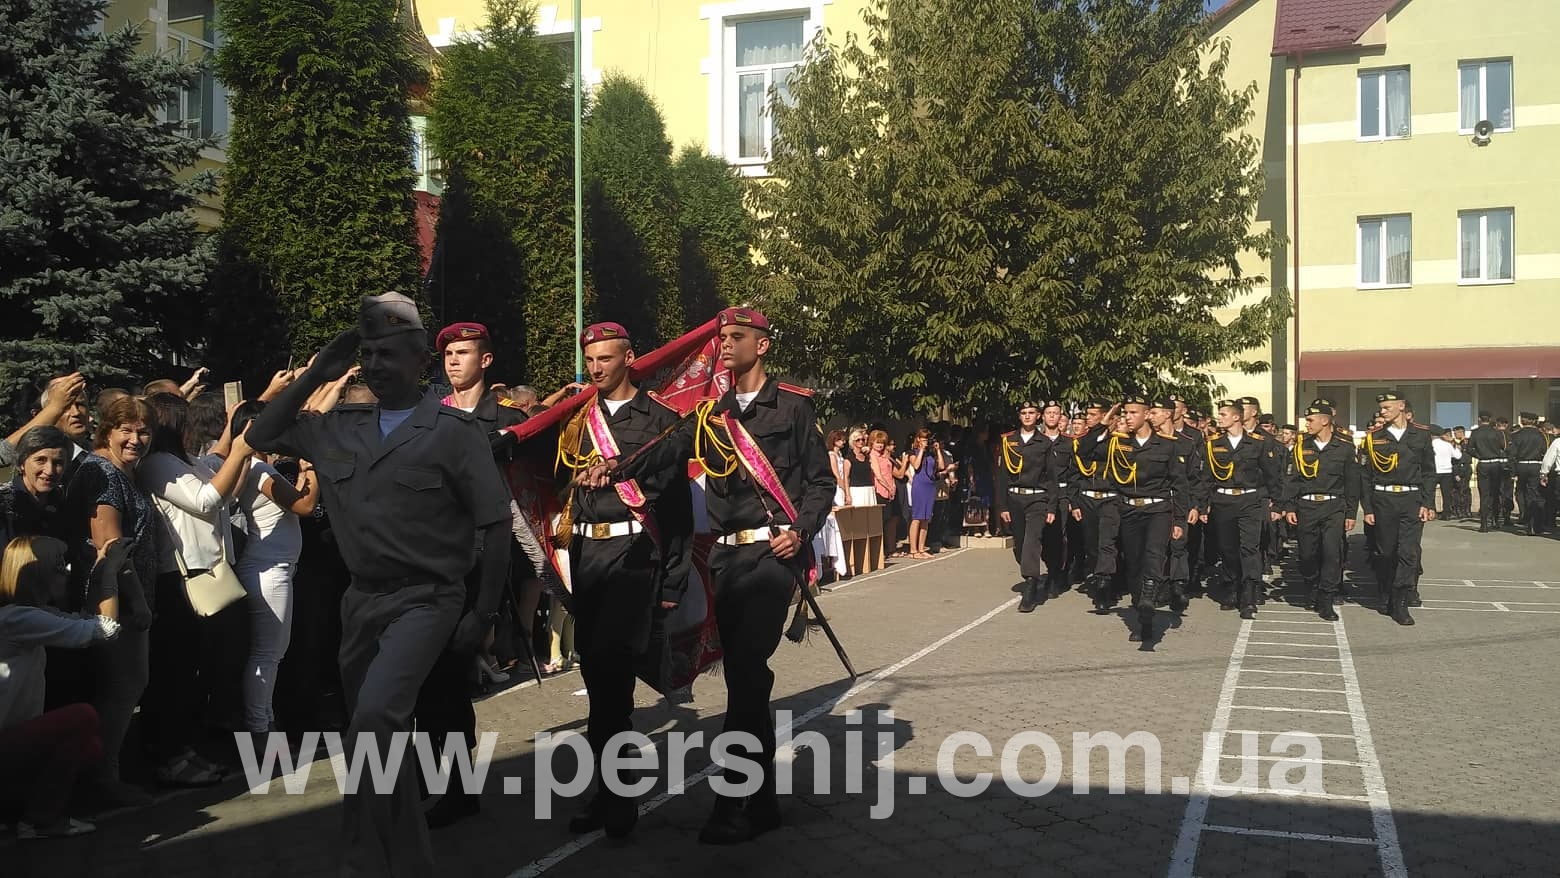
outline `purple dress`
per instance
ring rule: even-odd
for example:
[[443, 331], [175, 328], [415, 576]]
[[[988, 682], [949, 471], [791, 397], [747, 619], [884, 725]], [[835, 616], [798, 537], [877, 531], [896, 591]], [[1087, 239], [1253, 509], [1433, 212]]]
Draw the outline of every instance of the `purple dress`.
[[911, 520], [929, 521], [932, 517], [937, 492], [936, 481], [937, 458], [929, 448], [923, 456], [921, 465], [913, 475], [911, 485]]

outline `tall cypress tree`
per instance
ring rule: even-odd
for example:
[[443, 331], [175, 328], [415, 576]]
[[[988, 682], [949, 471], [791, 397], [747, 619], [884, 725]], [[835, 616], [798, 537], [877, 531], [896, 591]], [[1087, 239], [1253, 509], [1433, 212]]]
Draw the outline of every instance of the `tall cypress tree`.
[[[447, 320], [473, 319], [487, 322], [494, 333], [499, 373], [549, 388], [572, 379], [575, 341], [573, 310], [572, 100], [567, 69], [557, 52], [537, 39], [530, 8], [517, 0], [488, 0], [488, 21], [477, 40], [459, 42], [446, 49], [430, 97], [429, 142], [449, 170], [438, 229], [438, 263], [434, 268], [432, 298]], [[586, 313], [594, 308], [587, 289]]]
[[278, 342], [297, 356], [307, 356], [355, 320], [359, 297], [394, 290], [416, 296], [421, 272], [416, 244], [407, 95], [412, 85], [425, 75], [414, 59], [398, 16], [399, 0], [223, 0], [219, 16], [225, 42], [218, 54], [219, 73], [232, 93], [233, 120], [224, 190], [223, 263], [212, 330], [218, 340], [209, 359], [248, 371], [281, 366], [286, 352], [269, 346]]
[[780, 353], [838, 393], [832, 398], [845, 407], [908, 414], [950, 405], [956, 409], [1005, 407], [1026, 397], [1207, 384], [1206, 368], [1267, 340], [1282, 310], [1282, 293], [1247, 304], [1229, 324], [1217, 316], [1267, 280], [1242, 274], [1237, 258], [1242, 251], [1267, 252], [1273, 238], [1248, 230], [1264, 185], [1254, 140], [1239, 131], [1251, 111], [1252, 90], [1232, 92], [1224, 85], [1225, 54], [1204, 57], [1201, 4], [1191, 0], [879, 0], [866, 14], [867, 34], [835, 48], [816, 46], [790, 88], [794, 106], [775, 105], [774, 183], [758, 191], [768, 303], [787, 314], [792, 330]]
[[199, 70], [162, 54], [141, 54], [141, 35], [132, 29], [106, 34], [93, 33], [107, 0], [0, 0], [0, 199], [0, 362], [0, 398], [13, 399], [58, 372], [76, 367], [101, 380], [126, 381], [160, 373], [169, 356], [186, 350], [200, 323], [200, 296], [212, 251], [188, 210], [197, 196], [214, 190], [211, 176], [189, 173], [203, 144], [158, 121], [158, 112]]
[[746, 300], [752, 295], [754, 268], [751, 251], [755, 235], [755, 223], [745, 204], [747, 186], [740, 174], [723, 160], [688, 145], [678, 155], [672, 167], [672, 179], [679, 208], [677, 218], [679, 243], [678, 283], [684, 312], [690, 324], [699, 324], [726, 305]]

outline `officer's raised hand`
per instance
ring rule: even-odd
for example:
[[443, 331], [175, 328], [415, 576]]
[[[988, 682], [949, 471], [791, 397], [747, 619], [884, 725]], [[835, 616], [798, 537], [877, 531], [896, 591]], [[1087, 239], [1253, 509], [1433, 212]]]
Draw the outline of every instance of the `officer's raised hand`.
[[312, 360], [305, 373], [307, 377], [316, 379], [317, 383], [337, 380], [345, 374], [352, 366], [357, 357], [360, 340], [359, 332], [355, 327], [338, 334]]

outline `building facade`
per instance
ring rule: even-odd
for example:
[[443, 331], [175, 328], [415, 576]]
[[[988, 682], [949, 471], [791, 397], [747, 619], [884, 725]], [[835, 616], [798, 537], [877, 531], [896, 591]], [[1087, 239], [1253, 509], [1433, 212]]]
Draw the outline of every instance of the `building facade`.
[[1266, 261], [1249, 255], [1244, 267], [1287, 285], [1295, 306], [1287, 327], [1264, 353], [1274, 368], [1268, 377], [1220, 375], [1231, 390], [1269, 397], [1276, 412], [1291, 413], [1317, 395], [1336, 401], [1347, 424], [1369, 423], [1378, 391], [1392, 387], [1407, 394], [1420, 422], [1470, 426], [1481, 409], [1509, 417], [1524, 409], [1560, 418], [1560, 187], [1560, 59], [1551, 47], [1560, 30], [1560, 5], [1543, 0], [1472, 4], [1451, 0], [1233, 0], [1214, 13], [1212, 40], [1229, 42], [1231, 87], [1258, 87], [1249, 130], [1259, 141], [1269, 187], [1255, 220], [1287, 239]]

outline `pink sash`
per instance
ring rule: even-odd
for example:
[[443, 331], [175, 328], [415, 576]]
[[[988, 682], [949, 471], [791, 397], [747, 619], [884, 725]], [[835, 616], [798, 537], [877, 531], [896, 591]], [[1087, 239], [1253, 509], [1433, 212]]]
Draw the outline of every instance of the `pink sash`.
[[[789, 518], [794, 527], [797, 517], [796, 508], [788, 496], [780, 479], [756, 441], [732, 412], [727, 411], [722, 417], [738, 459], [757, 484], [773, 498]], [[807, 566], [807, 583], [815, 582], [819, 577], [819, 571], [809, 543], [801, 547], [802, 557]]]
[[[659, 546], [661, 542], [654, 519], [646, 515], [644, 508], [648, 500], [635, 479], [615, 483], [615, 489], [624, 504], [639, 523], [644, 526], [654, 542]], [[608, 460], [620, 457], [620, 450], [599, 406], [593, 401], [588, 405], [586, 422], [594, 447]]]

